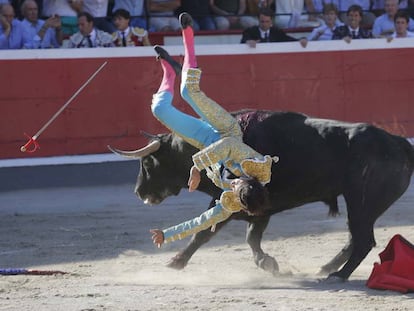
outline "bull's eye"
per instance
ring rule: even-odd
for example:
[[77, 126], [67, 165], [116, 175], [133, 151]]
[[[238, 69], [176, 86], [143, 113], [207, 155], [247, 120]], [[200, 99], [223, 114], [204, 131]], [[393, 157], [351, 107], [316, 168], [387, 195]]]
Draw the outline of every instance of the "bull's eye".
[[154, 157], [153, 156], [150, 156], [143, 158], [141, 162], [142, 162], [141, 168], [142, 174], [145, 178], [149, 178], [152, 174], [156, 168], [159, 164], [158, 160]]

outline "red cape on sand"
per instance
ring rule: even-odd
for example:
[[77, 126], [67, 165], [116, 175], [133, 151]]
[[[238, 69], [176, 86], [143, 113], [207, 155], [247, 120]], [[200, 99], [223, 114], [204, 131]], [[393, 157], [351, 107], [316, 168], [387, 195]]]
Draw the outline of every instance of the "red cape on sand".
[[403, 293], [412, 292], [414, 291], [414, 246], [399, 234], [396, 234], [390, 241], [384, 250], [379, 255], [382, 263], [374, 263], [374, 267], [368, 280], [366, 285], [370, 288], [375, 289], [391, 290]]

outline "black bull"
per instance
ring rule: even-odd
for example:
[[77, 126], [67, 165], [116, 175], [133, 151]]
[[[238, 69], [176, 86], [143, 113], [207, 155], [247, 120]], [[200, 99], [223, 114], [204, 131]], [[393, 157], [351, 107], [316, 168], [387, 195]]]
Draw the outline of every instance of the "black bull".
[[[271, 182], [267, 185], [270, 195], [272, 209], [268, 216], [249, 216], [242, 212], [233, 215], [230, 219], [240, 219], [248, 221], [247, 241], [252, 249], [255, 263], [263, 269], [275, 273], [279, 270], [274, 258], [264, 253], [261, 247], [262, 236], [272, 214], [313, 202], [322, 201], [329, 205], [331, 214], [337, 212], [337, 197], [342, 194], [346, 202], [350, 240], [340, 252], [328, 263], [322, 267], [321, 272], [346, 280], [375, 245], [373, 229], [375, 221], [403, 194], [409, 185], [414, 165], [414, 150], [407, 140], [401, 137], [392, 135], [381, 129], [364, 123], [348, 123], [331, 120], [312, 118], [301, 114], [286, 112], [252, 111], [242, 111], [235, 114], [244, 132], [244, 141], [260, 153], [280, 156], [280, 161], [273, 165]], [[141, 167], [135, 191], [145, 203], [158, 204], [171, 195], [177, 195], [182, 188], [186, 188], [189, 171], [192, 164], [191, 157], [197, 150], [175, 135], [169, 134], [161, 134], [154, 137], [148, 147], [128, 153], [117, 150], [120, 154], [140, 158]], [[227, 221], [217, 225], [215, 231], [205, 230], [194, 235], [188, 245], [171, 260], [168, 266], [178, 269], [184, 268], [195, 251], [212, 237]], [[218, 198], [221, 191], [204, 175], [199, 190], [213, 197], [210, 205]]]

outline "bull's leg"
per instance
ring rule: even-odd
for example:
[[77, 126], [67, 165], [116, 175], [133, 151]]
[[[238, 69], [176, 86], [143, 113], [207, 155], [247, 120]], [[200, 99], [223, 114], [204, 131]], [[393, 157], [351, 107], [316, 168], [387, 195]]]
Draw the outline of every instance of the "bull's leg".
[[367, 165], [360, 167], [357, 166], [349, 170], [352, 172], [345, 185], [344, 197], [347, 205], [348, 215], [348, 223], [353, 246], [350, 257], [343, 267], [337, 272], [331, 274], [328, 278], [335, 278], [348, 279], [351, 274], [358, 266], [375, 245], [375, 241], [373, 228], [376, 219], [394, 203], [404, 192], [408, 186], [410, 180], [405, 175], [401, 176], [401, 170], [398, 166], [398, 161], [390, 163], [385, 162], [380, 165]]
[[347, 204], [348, 220], [348, 225], [351, 236], [351, 252], [348, 259], [343, 267], [338, 271], [330, 274], [328, 279], [337, 279], [344, 280], [348, 279], [351, 274], [359, 265], [375, 244], [373, 229], [374, 222], [384, 209], [384, 204], [379, 197], [378, 192], [374, 192], [375, 188], [375, 181], [371, 181], [372, 175], [370, 170], [366, 168], [361, 175], [353, 175], [350, 182], [346, 183], [346, 191], [344, 191], [344, 198]]
[[349, 240], [349, 241], [344, 247], [333, 259], [323, 266], [322, 266], [320, 272], [319, 270], [319, 274], [324, 275], [325, 275], [338, 271], [339, 268], [347, 261], [348, 261], [351, 255], [353, 247], [352, 239]]
[[349, 224], [352, 237], [352, 250], [348, 260], [342, 268], [337, 272], [332, 273], [329, 275], [329, 279], [337, 279], [346, 280], [359, 265], [366, 256], [375, 245], [375, 241], [373, 229], [373, 223], [361, 221], [351, 222], [351, 220]]
[[181, 251], [170, 260], [167, 265], [168, 267], [179, 270], [184, 269], [188, 262], [192, 256], [202, 245], [206, 243], [230, 220], [225, 221], [217, 224], [214, 233], [209, 229], [204, 230], [194, 235], [193, 236], [190, 241], [186, 248]]
[[270, 272], [275, 275], [279, 272], [279, 268], [277, 263], [275, 259], [262, 251], [261, 242], [264, 230], [265, 230], [269, 222], [270, 216], [265, 217], [255, 217], [250, 221], [248, 225], [246, 239], [252, 250], [255, 263], [259, 267], [266, 271]]
[[375, 169], [367, 165], [362, 167], [356, 165], [349, 177], [345, 184], [344, 198], [347, 206], [348, 218], [348, 225], [351, 236], [352, 249], [349, 258], [340, 270], [329, 275], [328, 279], [337, 279], [346, 280], [359, 265], [375, 244], [373, 228], [375, 220], [392, 204], [380, 195], [381, 191], [381, 186], [378, 188], [380, 178], [375, 175]]
[[344, 197], [347, 205], [348, 215], [348, 224], [352, 239], [353, 248], [349, 259], [339, 271], [331, 274], [329, 278], [340, 278], [344, 280], [348, 278], [375, 245], [375, 241], [373, 229], [376, 219], [386, 211], [406, 190], [410, 182], [412, 170], [409, 161], [404, 153], [401, 153], [401, 147], [396, 148], [394, 144], [389, 140], [385, 143], [385, 139], [375, 139], [369, 135], [370, 131], [368, 131], [358, 137], [355, 136], [350, 143], [351, 150], [350, 155], [357, 155], [349, 159], [351, 164], [347, 169], [347, 175], [344, 180]]

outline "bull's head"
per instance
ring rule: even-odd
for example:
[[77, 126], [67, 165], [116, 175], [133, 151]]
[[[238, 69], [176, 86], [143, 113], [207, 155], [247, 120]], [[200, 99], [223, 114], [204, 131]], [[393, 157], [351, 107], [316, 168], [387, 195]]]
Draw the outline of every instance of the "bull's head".
[[147, 135], [150, 139], [149, 143], [144, 147], [136, 150], [128, 151], [124, 151], [107, 146], [111, 151], [121, 156], [140, 160], [140, 168], [135, 190], [136, 195], [146, 204], [159, 204], [167, 197], [173, 195], [178, 195], [181, 189], [186, 187], [190, 169], [192, 165], [191, 156], [197, 151], [193, 147], [186, 143], [180, 138], [171, 134], [162, 134], [158, 135]]

